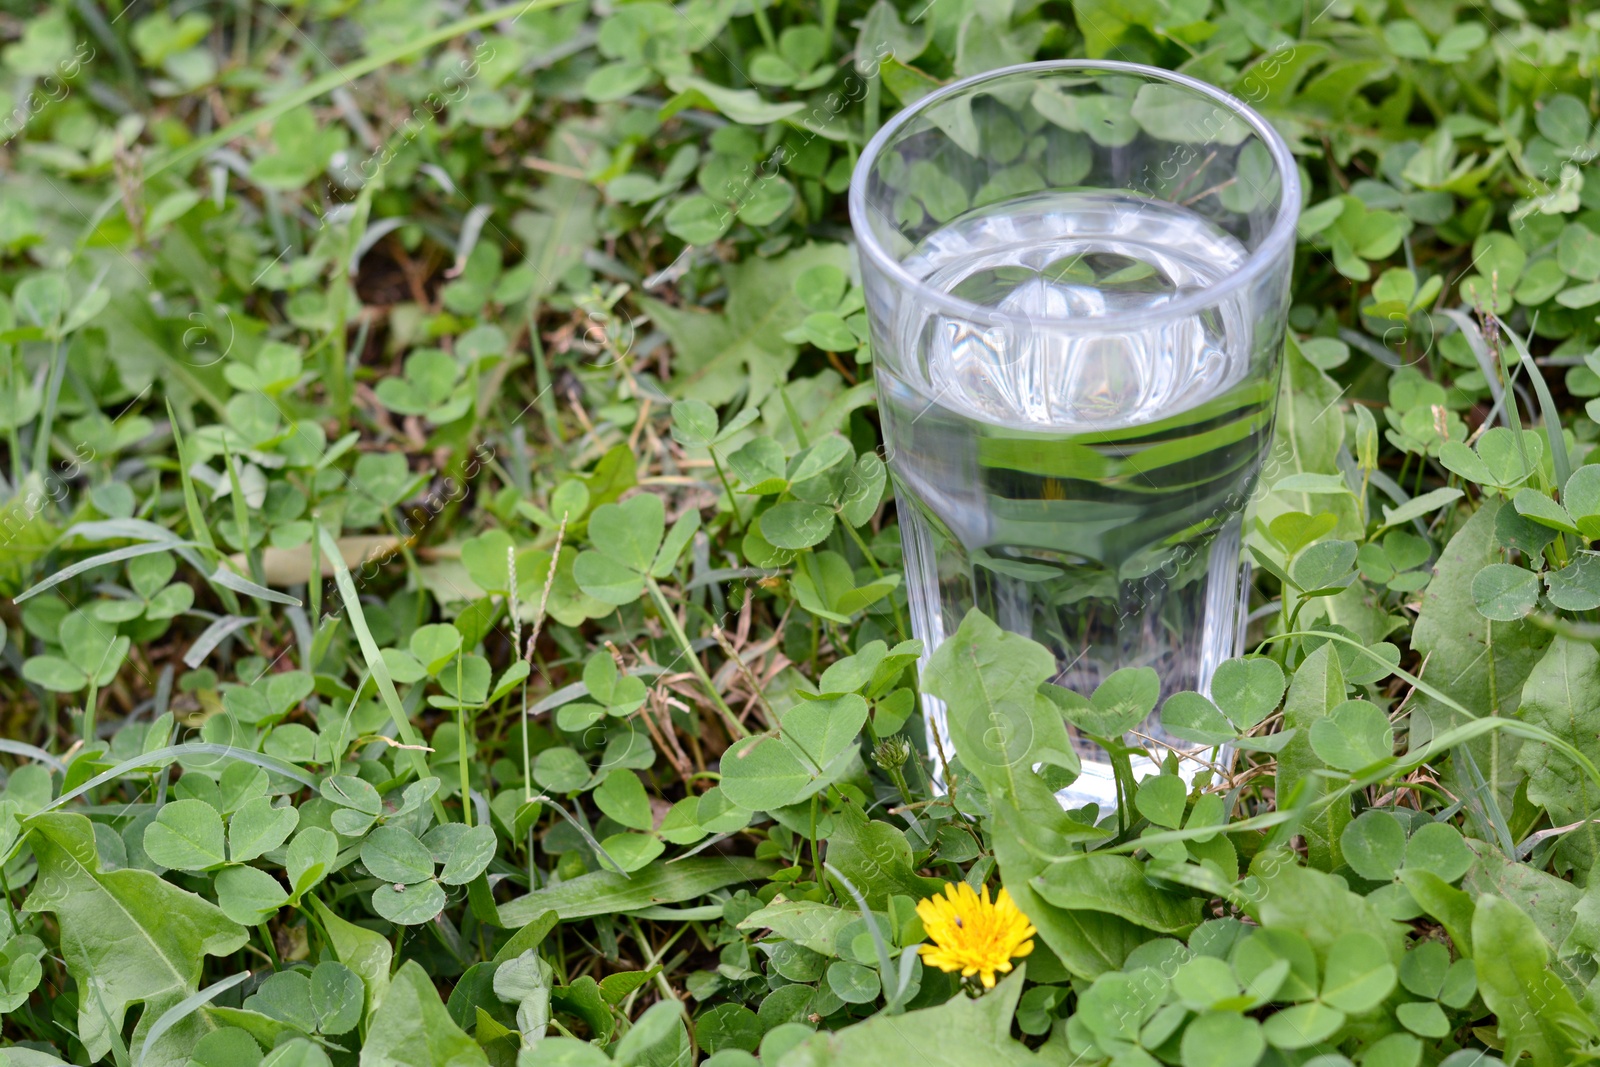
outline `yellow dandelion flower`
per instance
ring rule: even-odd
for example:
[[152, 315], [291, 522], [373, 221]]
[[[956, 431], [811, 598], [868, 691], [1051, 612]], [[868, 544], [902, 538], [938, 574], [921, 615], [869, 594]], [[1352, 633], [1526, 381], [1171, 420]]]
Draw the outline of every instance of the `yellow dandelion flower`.
[[1027, 956], [1033, 949], [1032, 937], [1037, 932], [1003, 887], [991, 904], [986, 886], [979, 894], [969, 884], [947, 884], [944, 896], [935, 895], [918, 903], [916, 911], [932, 944], [923, 944], [919, 950], [924, 962], [947, 972], [960, 972], [964, 977], [979, 976], [986, 989], [994, 987], [997, 973], [1005, 974], [1012, 969], [1011, 959]]

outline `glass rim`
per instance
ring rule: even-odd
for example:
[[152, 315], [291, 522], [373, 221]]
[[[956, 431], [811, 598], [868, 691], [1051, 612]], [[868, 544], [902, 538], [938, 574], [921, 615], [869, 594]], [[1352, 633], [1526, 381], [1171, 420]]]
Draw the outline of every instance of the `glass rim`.
[[[1015, 64], [970, 76], [937, 89], [897, 113], [869, 141], [853, 171], [847, 204], [859, 247], [872, 263], [924, 303], [955, 314], [958, 318], [994, 324], [1025, 320], [1032, 324], [1069, 332], [1102, 332], [1112, 325], [1141, 324], [1176, 318], [1211, 307], [1258, 278], [1283, 249], [1294, 242], [1301, 195], [1298, 167], [1285, 140], [1265, 118], [1233, 94], [1188, 75], [1127, 61], [1070, 59]], [[902, 129], [932, 106], [988, 82], [1016, 76], [1075, 71], [1085, 73], [1126, 74], [1177, 85], [1210, 98], [1242, 119], [1267, 147], [1282, 183], [1281, 202], [1272, 225], [1261, 245], [1249, 253], [1240, 267], [1215, 284], [1179, 299], [1139, 311], [1090, 316], [1017, 315], [962, 299], [924, 283], [885, 250], [868, 223], [867, 178], [880, 155]]]

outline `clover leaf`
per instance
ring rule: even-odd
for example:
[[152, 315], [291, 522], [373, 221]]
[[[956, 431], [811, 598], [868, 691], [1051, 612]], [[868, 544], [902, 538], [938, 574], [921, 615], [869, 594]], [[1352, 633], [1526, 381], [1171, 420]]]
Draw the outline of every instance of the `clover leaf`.
[[643, 594], [646, 583], [668, 575], [699, 525], [699, 513], [691, 509], [678, 519], [662, 541], [665, 530], [664, 506], [659, 496], [642, 492], [619, 504], [605, 504], [596, 509], [589, 519], [588, 532], [592, 548], [579, 553], [572, 571], [581, 590], [606, 603], [620, 606], [631, 603]]
[[455, 358], [440, 349], [418, 349], [406, 357], [402, 378], [384, 378], [374, 389], [380, 401], [390, 410], [403, 415], [426, 416], [430, 422], [441, 424], [451, 422], [465, 414], [473, 400], [470, 391], [456, 388], [462, 372], [461, 366]]

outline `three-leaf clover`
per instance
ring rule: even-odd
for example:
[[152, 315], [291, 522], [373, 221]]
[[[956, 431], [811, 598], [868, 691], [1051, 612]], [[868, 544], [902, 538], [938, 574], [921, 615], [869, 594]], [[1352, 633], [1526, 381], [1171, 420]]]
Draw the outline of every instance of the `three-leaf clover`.
[[1233, 744], [1237, 747], [1258, 751], [1278, 752], [1295, 734], [1293, 728], [1261, 737], [1245, 738], [1241, 736], [1264, 720], [1279, 705], [1287, 682], [1275, 661], [1261, 657], [1227, 660], [1218, 666], [1214, 676], [1210, 698], [1195, 692], [1176, 692], [1162, 704], [1161, 721], [1164, 730], [1180, 739], [1203, 745]]
[[319, 1034], [331, 1037], [349, 1033], [360, 1023], [365, 1003], [365, 987], [360, 976], [353, 969], [334, 961], [323, 961], [308, 971], [298, 968], [279, 971], [269, 976], [244, 1003], [244, 1008], [284, 1023], [305, 1034]]
[[624, 718], [643, 705], [648, 695], [644, 681], [637, 676], [622, 675], [609, 652], [603, 649], [592, 654], [586, 662], [583, 672], [583, 684], [591, 700], [574, 702], [562, 706], [557, 713], [557, 725], [564, 731], [579, 733], [605, 717]]
[[[762, 495], [783, 494], [780, 500], [762, 513], [751, 535], [759, 534], [759, 543], [771, 549], [776, 557], [818, 545], [834, 531], [836, 518], [844, 521], [852, 531], [867, 522], [876, 510], [886, 484], [887, 470], [882, 460], [872, 451], [856, 457], [849, 443], [839, 436], [829, 436], [798, 452], [788, 463], [781, 482], [766, 478], [745, 491]], [[748, 558], [755, 542], [747, 536], [746, 553]]]
[[642, 492], [621, 503], [598, 506], [588, 521], [588, 533], [592, 548], [581, 552], [574, 563], [573, 574], [583, 592], [608, 604], [623, 606], [637, 600], [653, 580], [668, 576], [699, 525], [699, 512], [690, 509], [674, 523], [670, 532], [666, 532], [664, 506], [659, 496]]
[[58, 632], [63, 655], [43, 654], [30, 657], [23, 662], [23, 675], [29, 681], [51, 691], [65, 693], [79, 692], [91, 685], [99, 687], [110, 685], [132, 645], [129, 637], [117, 635], [114, 626], [92, 618], [82, 610], [75, 610], [61, 620]]
[[795, 297], [809, 313], [797, 326], [785, 333], [785, 339], [797, 343], [809, 343], [826, 352], [855, 352], [857, 363], [869, 362], [867, 344], [869, 336], [863, 297], [859, 289], [851, 288], [846, 274], [834, 265], [824, 264], [808, 269], [796, 278], [794, 288]]
[[[290, 389], [298, 383], [303, 371], [303, 360], [300, 349], [291, 345], [275, 341], [264, 344], [255, 356], [253, 364], [231, 359], [224, 367], [224, 378], [238, 390], [260, 392], [270, 396], [276, 396]], [[380, 395], [387, 379], [377, 387]]]
[[385, 407], [399, 414], [421, 416], [436, 424], [450, 423], [465, 414], [472, 402], [470, 388], [456, 388], [462, 374], [462, 369], [456, 358], [440, 349], [424, 348], [412, 352], [405, 360], [402, 378], [384, 378], [375, 387], [376, 394]]

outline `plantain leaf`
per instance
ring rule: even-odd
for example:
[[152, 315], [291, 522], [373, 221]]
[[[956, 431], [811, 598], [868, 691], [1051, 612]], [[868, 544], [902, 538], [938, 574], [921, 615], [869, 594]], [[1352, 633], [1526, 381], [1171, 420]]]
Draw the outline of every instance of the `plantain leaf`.
[[102, 870], [92, 825], [85, 815], [50, 811], [28, 819], [29, 839], [39, 864], [39, 875], [25, 903], [28, 911], [53, 913], [60, 926], [60, 946], [69, 972], [79, 984], [78, 1034], [92, 1059], [107, 1056], [119, 1034], [129, 1006], [144, 1006], [131, 1045], [141, 1049], [146, 1067], [184, 1067], [190, 1046], [214, 1025], [198, 1012], [171, 1026], [146, 1048], [143, 1039], [164, 1013], [198, 990], [204, 956], [233, 953], [245, 943], [248, 933], [213, 904], [143, 869]]

